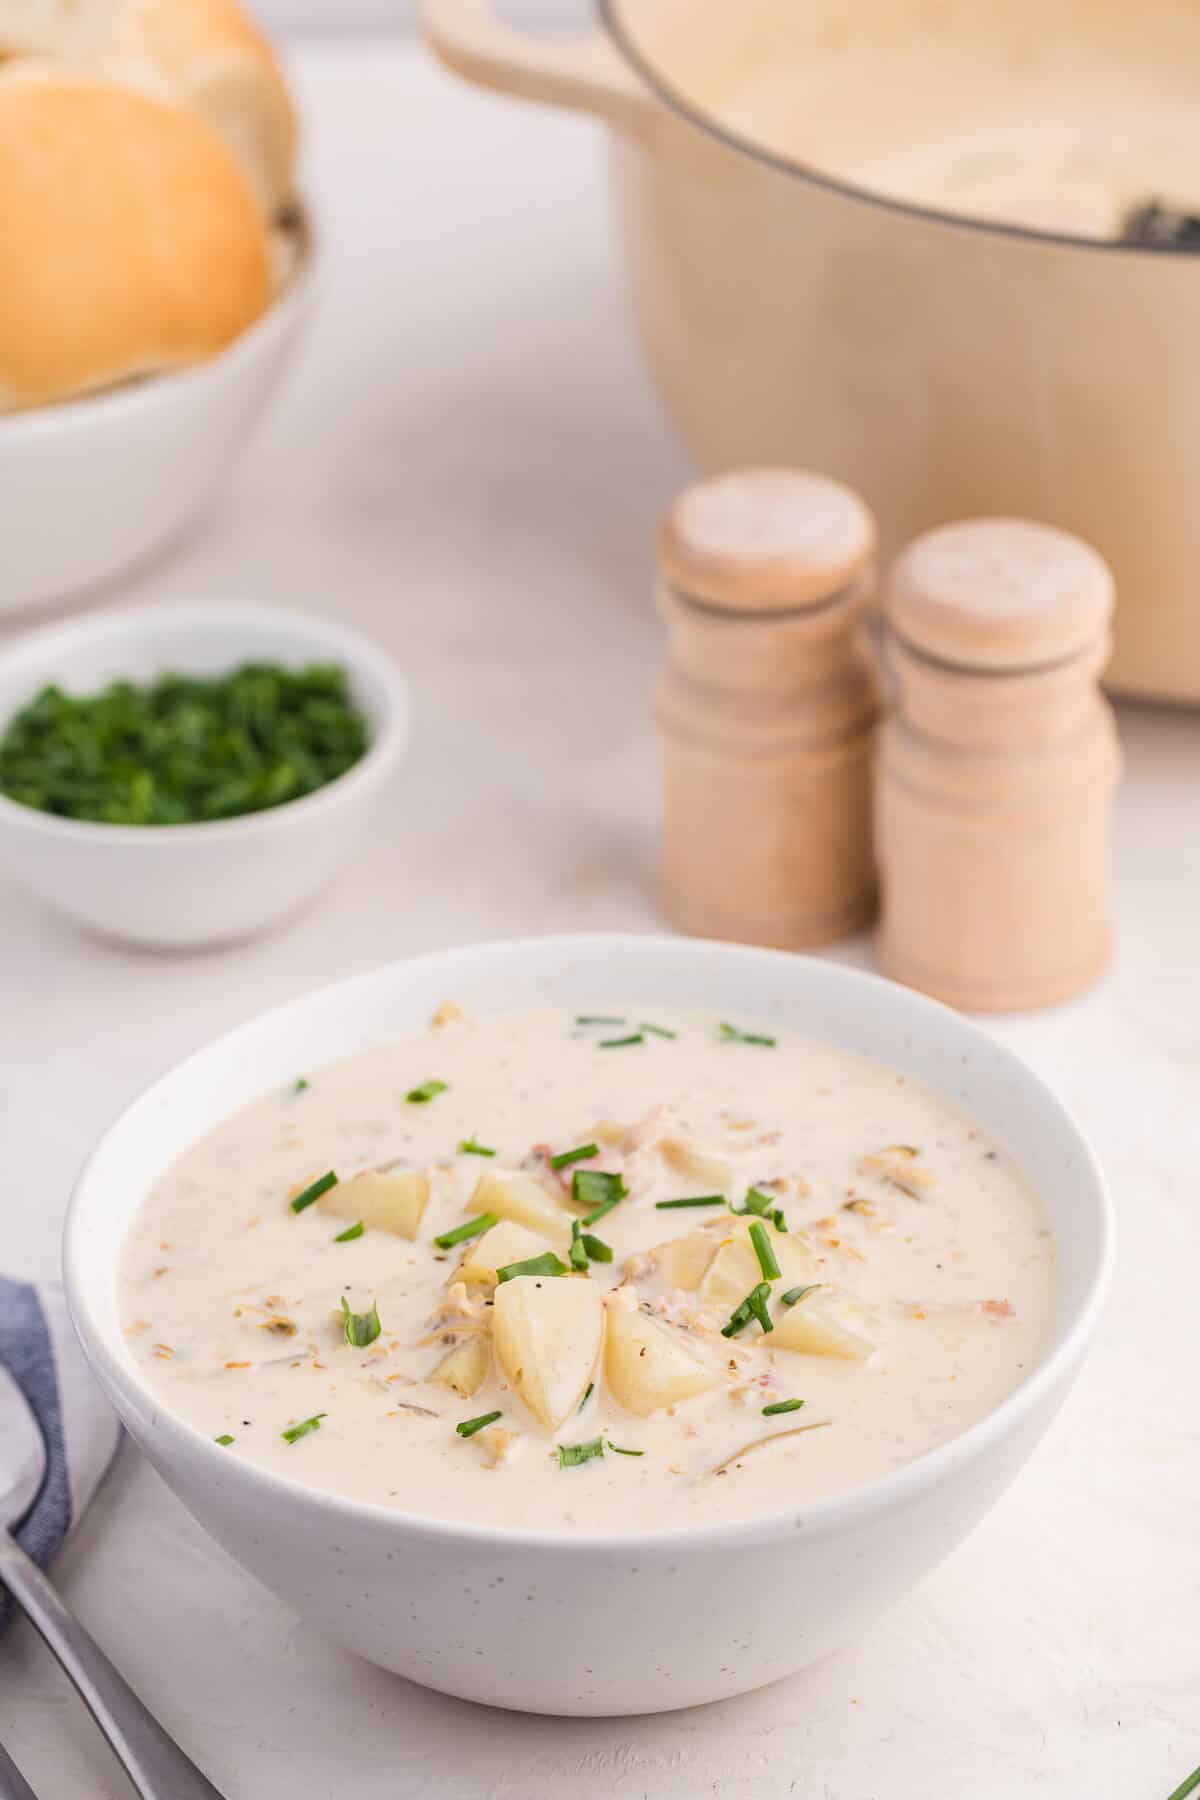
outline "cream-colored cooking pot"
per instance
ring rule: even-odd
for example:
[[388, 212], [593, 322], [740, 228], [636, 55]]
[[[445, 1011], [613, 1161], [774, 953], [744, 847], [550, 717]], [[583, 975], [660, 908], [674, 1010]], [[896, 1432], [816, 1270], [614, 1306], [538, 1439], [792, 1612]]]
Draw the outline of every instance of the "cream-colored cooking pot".
[[670, 412], [705, 468], [771, 461], [815, 466], [859, 486], [878, 513], [886, 551], [935, 522], [977, 513], [1030, 515], [1080, 532], [1112, 561], [1120, 587], [1113, 684], [1134, 694], [1200, 700], [1200, 256], [1156, 243], [1115, 242], [1132, 212], [1151, 200], [1200, 213], [1200, 3], [1196, 0], [661, 0], [601, 0], [602, 30], [576, 42], [529, 38], [501, 24], [483, 0], [426, 0], [426, 33], [444, 60], [475, 81], [600, 114], [612, 123], [618, 208], [641, 334]]

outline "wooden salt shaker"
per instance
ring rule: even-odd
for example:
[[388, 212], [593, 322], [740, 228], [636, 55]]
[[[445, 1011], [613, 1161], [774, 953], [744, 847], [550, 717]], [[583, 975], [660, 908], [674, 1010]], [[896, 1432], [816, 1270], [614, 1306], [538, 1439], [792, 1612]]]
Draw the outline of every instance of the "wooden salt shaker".
[[877, 842], [882, 888], [881, 957], [886, 973], [965, 1010], [1017, 1010], [1059, 1002], [1092, 982], [1108, 960], [1107, 883], [1111, 799], [1121, 762], [1112, 715], [1096, 684], [1108, 655], [1114, 583], [1106, 564], [1091, 547], [1070, 534], [1028, 521], [985, 519], [949, 525], [919, 537], [899, 557], [890, 576], [886, 606], [894, 711], [881, 733], [877, 791]]
[[807, 472], [763, 469], [721, 475], [684, 491], [660, 527], [658, 603], [669, 624], [668, 658], [655, 695], [665, 789], [663, 889], [665, 909], [677, 927], [695, 934], [796, 949], [836, 939], [861, 927], [874, 913], [876, 887], [871, 834], [871, 766], [879, 699], [876, 675], [858, 626], [871, 592], [876, 534], [873, 518], [858, 496], [838, 482]]

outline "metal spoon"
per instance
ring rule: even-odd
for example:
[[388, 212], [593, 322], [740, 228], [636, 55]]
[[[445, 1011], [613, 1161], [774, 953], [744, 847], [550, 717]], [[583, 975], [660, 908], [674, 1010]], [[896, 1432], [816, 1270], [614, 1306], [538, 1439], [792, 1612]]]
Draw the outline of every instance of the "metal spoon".
[[1, 1744], [0, 1747], [0, 1800], [38, 1800], [36, 1796]]
[[[39, 1429], [19, 1389], [6, 1370], [0, 1368], [0, 1581], [14, 1597], [66, 1671], [123, 1765], [142, 1800], [223, 1800], [217, 1791], [153, 1717], [105, 1655], [62, 1604], [48, 1579], [10, 1535], [29, 1511], [40, 1489], [45, 1469], [45, 1450]], [[18, 1775], [13, 1800], [32, 1800], [31, 1791]]]

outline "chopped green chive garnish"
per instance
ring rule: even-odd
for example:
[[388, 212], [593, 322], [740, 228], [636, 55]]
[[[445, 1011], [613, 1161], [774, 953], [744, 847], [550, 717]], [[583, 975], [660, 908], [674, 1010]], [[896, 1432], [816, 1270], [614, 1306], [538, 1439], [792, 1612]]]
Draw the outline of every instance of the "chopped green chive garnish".
[[622, 1025], [626, 1022], [622, 1017], [602, 1015], [576, 1015], [575, 1022], [577, 1026]]
[[1168, 1796], [1168, 1800], [1187, 1800], [1200, 1789], [1200, 1766], [1189, 1777]]
[[234, 1436], [226, 1433], [216, 1437], [214, 1440], [217, 1445], [224, 1447], [231, 1445], [235, 1442]]
[[594, 1391], [594, 1382], [589, 1382], [577, 1409], [577, 1414], [581, 1413]]
[[366, 721], [355, 705], [346, 669], [328, 663], [289, 669], [275, 662], [255, 661], [213, 676], [166, 673], [150, 681], [116, 680], [92, 692], [70, 693], [55, 685], [43, 687], [8, 723], [0, 738], [0, 791], [16, 802], [49, 814], [107, 824], [150, 828], [228, 818], [279, 806], [323, 787], [355, 764], [369, 747]]
[[619, 1204], [622, 1196], [617, 1196], [602, 1203], [586, 1215], [582, 1221], [583, 1226], [591, 1226], [599, 1222]]
[[333, 1241], [338, 1243], [356, 1240], [364, 1234], [365, 1227], [363, 1221], [358, 1221], [340, 1233], [336, 1235]]
[[798, 1286], [785, 1291], [781, 1296], [782, 1303], [789, 1307], [794, 1305], [804, 1298], [808, 1293], [823, 1284], [815, 1283]]
[[320, 1428], [320, 1422], [327, 1414], [322, 1412], [308, 1418], [281, 1433], [283, 1440], [289, 1443], [294, 1443], [301, 1438]]
[[602, 1171], [577, 1170], [572, 1179], [572, 1198], [575, 1203], [594, 1209], [583, 1220], [584, 1226], [590, 1226], [627, 1196], [628, 1191], [621, 1175]]
[[639, 1031], [619, 1038], [603, 1039], [599, 1040], [597, 1047], [604, 1048], [614, 1048], [641, 1045], [645, 1042], [643, 1034]]
[[770, 1218], [777, 1231], [787, 1233], [787, 1222], [784, 1213], [775, 1203], [774, 1194], [752, 1186], [747, 1193], [745, 1202], [741, 1207], [731, 1205], [730, 1210], [740, 1216], [751, 1215]]
[[[666, 1039], [673, 1040], [677, 1038], [677, 1032], [648, 1022], [641, 1022], [638, 1029], [644, 1033], [648, 1033]], [[641, 1454], [639, 1451], [631, 1454]]]
[[559, 1171], [575, 1163], [592, 1159], [599, 1154], [599, 1146], [593, 1142], [550, 1156], [550, 1167]]
[[485, 1147], [479, 1143], [472, 1137], [461, 1141], [459, 1145], [459, 1154], [468, 1155], [473, 1155], [490, 1158], [495, 1156], [498, 1152], [493, 1148]]
[[735, 1042], [766, 1047], [776, 1047], [777, 1040], [771, 1036], [744, 1032], [723, 1021], [719, 1027], [719, 1035], [722, 1042]]
[[307, 1090], [310, 1084], [307, 1078], [303, 1077], [300, 1077], [295, 1080], [291, 1091], [295, 1096]]
[[763, 1275], [768, 1282], [780, 1278], [781, 1271], [767, 1235], [765, 1226], [757, 1219], [749, 1226], [749, 1235]]
[[790, 1398], [766, 1405], [761, 1409], [763, 1416], [774, 1416], [790, 1413], [798, 1410], [803, 1407], [805, 1403], [803, 1399]]
[[608, 1440], [608, 1448], [615, 1453], [625, 1456], [633, 1456], [638, 1457], [642, 1456], [646, 1453], [641, 1450], [620, 1447]]
[[340, 1303], [344, 1318], [345, 1341], [354, 1348], [366, 1348], [380, 1336], [382, 1327], [377, 1308], [377, 1304], [373, 1303], [371, 1311], [362, 1315], [352, 1312], [346, 1299], [342, 1295]]
[[294, 1213], [299, 1213], [316, 1202], [322, 1195], [338, 1183], [338, 1176], [332, 1171], [328, 1171], [308, 1186], [289, 1203]]
[[748, 1297], [749, 1304], [753, 1314], [757, 1319], [764, 1333], [770, 1333], [774, 1328], [767, 1306], [769, 1295], [769, 1286], [765, 1282], [757, 1285]]
[[581, 1221], [572, 1221], [572, 1238], [569, 1254], [571, 1264], [576, 1270], [586, 1272], [589, 1260], [606, 1263], [612, 1262], [614, 1254], [612, 1248], [597, 1236], [583, 1230]]
[[499, 1409], [458, 1423], [455, 1428], [457, 1434], [464, 1438], [468, 1438], [501, 1418], [502, 1414]]
[[522, 1276], [561, 1276], [567, 1274], [567, 1267], [555, 1253], [547, 1252], [500, 1268], [496, 1271], [498, 1282], [504, 1282]]
[[407, 1102], [417, 1104], [426, 1103], [447, 1090], [448, 1083], [438, 1079], [430, 1079], [409, 1091], [406, 1096]]
[[758, 1284], [735, 1309], [721, 1334], [726, 1337], [736, 1336], [750, 1323], [751, 1318], [757, 1318], [764, 1332], [769, 1332], [774, 1329], [766, 1306], [770, 1292], [768, 1283], [764, 1281]]
[[560, 1469], [579, 1465], [594, 1458], [604, 1457], [604, 1440], [599, 1436], [581, 1444], [557, 1446]]
[[756, 1187], [751, 1187], [747, 1192], [744, 1204], [740, 1207], [731, 1207], [731, 1210], [741, 1215], [752, 1214], [761, 1217], [769, 1213], [775, 1202], [775, 1196]]
[[668, 1200], [655, 1203], [656, 1210], [664, 1210], [688, 1208], [701, 1208], [725, 1205], [725, 1198], [721, 1195], [705, 1195], [707, 1196], [690, 1197]]
[[477, 1236], [488, 1230], [497, 1223], [496, 1215], [484, 1213], [449, 1231], [435, 1237], [433, 1241], [438, 1248], [448, 1250]]

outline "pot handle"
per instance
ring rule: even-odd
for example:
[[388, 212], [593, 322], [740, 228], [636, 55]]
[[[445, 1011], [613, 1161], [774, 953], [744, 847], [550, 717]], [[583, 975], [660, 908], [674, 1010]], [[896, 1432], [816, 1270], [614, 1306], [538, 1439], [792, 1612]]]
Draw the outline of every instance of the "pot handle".
[[422, 0], [422, 28], [427, 41], [444, 64], [472, 82], [527, 98], [595, 114], [627, 129], [636, 130], [651, 108], [650, 94], [604, 32], [597, 29], [582, 37], [563, 40], [537, 38], [508, 25], [494, 13], [490, 0]]

